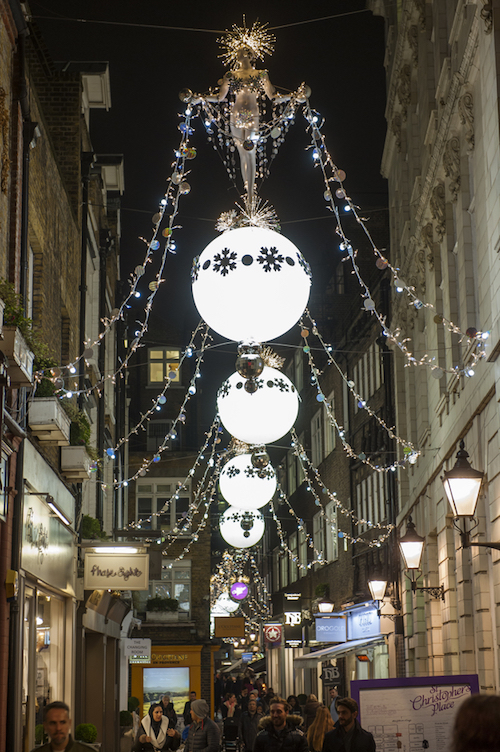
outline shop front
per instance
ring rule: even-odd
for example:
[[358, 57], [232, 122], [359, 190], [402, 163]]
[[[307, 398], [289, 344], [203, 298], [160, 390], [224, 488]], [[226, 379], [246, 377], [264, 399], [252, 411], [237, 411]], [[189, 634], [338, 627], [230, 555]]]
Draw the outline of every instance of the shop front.
[[18, 631], [20, 650], [20, 661], [17, 676], [20, 700], [15, 721], [20, 743], [19, 749], [28, 750], [35, 746], [35, 729], [42, 721], [43, 707], [54, 700], [62, 700], [74, 707], [74, 655], [76, 602], [75, 595], [76, 573], [76, 536], [73, 528], [74, 508], [74, 497], [46, 464], [37, 452], [26, 441], [25, 454], [25, 479], [21, 509], [22, 523], [18, 597], [19, 611]]
[[[142, 715], [146, 714], [151, 703], [159, 700], [163, 694], [168, 694], [177, 714], [181, 716], [185, 704], [189, 699], [189, 691], [195, 691], [198, 698], [202, 696], [202, 654], [203, 646], [199, 645], [171, 646], [152, 645], [151, 650], [151, 656], [150, 663], [132, 663], [131, 668], [131, 694], [140, 700]], [[212, 707], [213, 713], [213, 697], [204, 697]]]
[[[357, 680], [389, 677], [390, 655], [394, 632], [394, 623], [388, 618], [380, 615], [376, 607], [370, 603], [352, 607], [344, 612], [333, 614], [329, 617], [321, 616], [316, 623], [316, 637], [322, 639], [322, 643], [318, 644], [318, 648], [296, 657], [293, 662], [295, 672], [303, 671], [305, 684], [311, 687], [320, 700], [328, 696], [329, 686], [337, 686], [340, 695], [350, 695], [350, 681]], [[325, 647], [327, 641], [333, 643]]]

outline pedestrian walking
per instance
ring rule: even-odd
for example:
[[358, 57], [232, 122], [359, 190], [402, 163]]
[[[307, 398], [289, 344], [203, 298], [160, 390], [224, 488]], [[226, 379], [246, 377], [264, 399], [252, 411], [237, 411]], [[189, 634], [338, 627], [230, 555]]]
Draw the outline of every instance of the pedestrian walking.
[[322, 705], [314, 694], [310, 694], [307, 698], [304, 708], [304, 717], [305, 729], [308, 729], [315, 719], [317, 711]]
[[306, 737], [300, 728], [302, 721], [302, 717], [295, 715], [289, 715], [289, 707], [287, 702], [279, 697], [274, 697], [270, 705], [270, 715], [262, 718], [259, 725], [262, 730], [258, 734], [255, 740], [253, 752], [308, 752], [308, 747]]
[[150, 707], [147, 715], [143, 717], [133, 749], [133, 752], [173, 752], [179, 748], [181, 739], [179, 733], [169, 725], [169, 718], [163, 714], [163, 707], [162, 703], [152, 703]]
[[321, 705], [317, 710], [315, 719], [307, 730], [307, 740], [310, 752], [322, 752], [324, 739], [325, 735], [334, 728], [334, 723], [330, 714], [329, 708]]
[[338, 721], [333, 730], [329, 732], [325, 735], [322, 752], [345, 752], [345, 750], [350, 750], [350, 752], [375, 752], [376, 746], [373, 735], [362, 728], [357, 720], [358, 712], [358, 706], [355, 700], [351, 698], [343, 698], [337, 700]]
[[183, 712], [183, 717], [185, 726], [189, 726], [191, 724], [192, 720], [190, 711], [192, 702], [196, 699], [196, 691], [191, 691], [189, 696], [189, 700], [185, 704]]
[[78, 741], [74, 741], [71, 735], [71, 720], [68, 705], [61, 701], [55, 701], [43, 707], [43, 724], [45, 732], [49, 738], [49, 742], [41, 746], [36, 748], [36, 752], [87, 752], [91, 747], [84, 743]]
[[497, 752], [500, 748], [500, 699], [498, 695], [477, 694], [469, 697], [459, 705], [455, 718], [451, 748], [451, 752]]
[[213, 720], [208, 717], [209, 709], [208, 703], [203, 699], [197, 699], [191, 702], [191, 709], [190, 711], [192, 720], [183, 752], [218, 752], [219, 748], [221, 734], [218, 726]]
[[239, 725], [239, 736], [243, 749], [247, 752], [253, 752], [254, 744], [258, 731], [258, 727], [262, 716], [257, 711], [257, 703], [255, 699], [251, 699], [248, 703], [248, 710], [243, 712], [240, 718]]
[[169, 721], [169, 727], [175, 729], [177, 725], [177, 716], [172, 702], [170, 702], [170, 698], [168, 695], [164, 695], [161, 700], [162, 709], [163, 715], [167, 717]]
[[338, 691], [336, 686], [330, 688], [329, 692], [330, 696], [330, 712], [332, 719], [334, 723], [338, 720], [338, 714], [336, 706], [336, 702], [338, 697]]

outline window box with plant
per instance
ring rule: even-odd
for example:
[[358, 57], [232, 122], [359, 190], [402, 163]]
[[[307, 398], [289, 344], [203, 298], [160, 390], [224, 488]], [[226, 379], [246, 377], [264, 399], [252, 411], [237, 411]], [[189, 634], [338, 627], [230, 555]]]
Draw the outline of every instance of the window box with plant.
[[64, 408], [64, 404], [60, 398], [54, 395], [55, 385], [48, 379], [43, 377], [35, 392], [34, 398], [29, 405], [28, 421], [33, 435], [43, 444], [66, 446], [70, 444], [70, 432], [71, 420]]
[[4, 279], [0, 279], [0, 299], [3, 305], [3, 326], [1, 331], [3, 338], [0, 348], [8, 360], [8, 373], [10, 377], [12, 387], [32, 386], [33, 381], [33, 363], [37, 346], [44, 347], [37, 333], [33, 328], [33, 323], [25, 314], [21, 295], [15, 292], [14, 286]]
[[61, 471], [65, 478], [70, 481], [76, 483], [82, 482], [89, 478], [91, 463], [97, 459], [97, 454], [95, 449], [89, 445], [90, 439], [90, 424], [88, 419], [84, 412], [80, 410], [73, 404], [66, 401], [63, 406], [71, 421], [70, 430], [70, 446], [61, 447]]
[[157, 596], [147, 600], [146, 607], [146, 621], [151, 622], [158, 622], [173, 621], [177, 622], [179, 619], [179, 614], [178, 610], [179, 606], [179, 600], [172, 598], [165, 598]]

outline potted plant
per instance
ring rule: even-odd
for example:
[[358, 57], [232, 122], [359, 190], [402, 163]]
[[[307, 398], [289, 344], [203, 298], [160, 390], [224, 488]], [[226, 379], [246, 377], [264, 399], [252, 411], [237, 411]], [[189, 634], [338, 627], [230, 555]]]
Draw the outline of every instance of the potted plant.
[[97, 737], [97, 729], [95, 725], [91, 723], [82, 723], [77, 725], [75, 731], [75, 740], [83, 742], [92, 745], [97, 749], [98, 748], [95, 744]]
[[3, 338], [1, 349], [9, 362], [8, 372], [11, 379], [11, 385], [15, 387], [30, 386], [33, 382], [33, 371], [34, 351], [36, 343], [43, 346], [33, 328], [33, 323], [24, 313], [22, 296], [15, 292], [14, 286], [5, 279], [0, 279], [0, 298], [4, 304], [3, 313], [3, 325], [2, 332]]
[[178, 621], [178, 614], [179, 600], [172, 598], [166, 598], [157, 596], [147, 600], [146, 606], [146, 621], [154, 621], [158, 622], [169, 621]]
[[71, 421], [70, 430], [70, 446], [62, 447], [61, 452], [61, 470], [64, 476], [71, 482], [81, 482], [89, 478], [91, 461], [96, 459], [96, 451], [89, 446], [91, 432], [90, 423], [85, 413], [72, 403], [64, 400], [63, 406]]
[[106, 540], [108, 536], [101, 528], [99, 520], [89, 515], [84, 514], [82, 518], [81, 527], [81, 537], [85, 540]]
[[36, 356], [34, 363], [36, 383], [32, 400], [29, 405], [28, 421], [33, 435], [42, 443], [63, 446], [67, 446], [70, 442], [70, 418], [64, 408], [64, 401], [55, 394], [57, 387], [53, 379], [57, 362], [54, 358]]
[[44, 727], [42, 723], [35, 725], [35, 745], [40, 746], [47, 741], [47, 737], [45, 734]]

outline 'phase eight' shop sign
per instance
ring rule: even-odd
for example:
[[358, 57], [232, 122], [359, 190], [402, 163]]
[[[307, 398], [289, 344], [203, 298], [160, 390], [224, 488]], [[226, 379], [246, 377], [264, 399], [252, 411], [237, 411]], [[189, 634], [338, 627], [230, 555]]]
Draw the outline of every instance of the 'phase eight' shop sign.
[[90, 590], [104, 589], [121, 590], [147, 590], [149, 586], [149, 554], [137, 553], [130, 554], [114, 553], [85, 553], [84, 588]]

